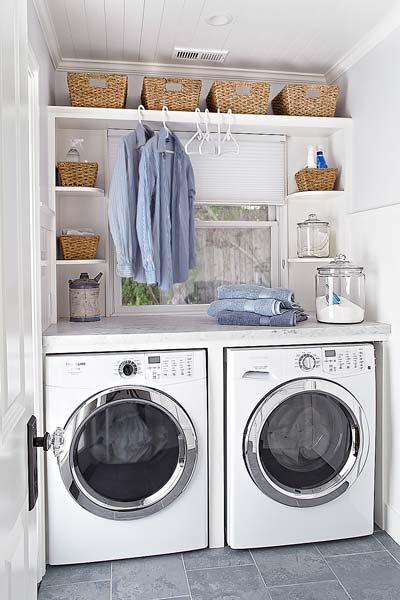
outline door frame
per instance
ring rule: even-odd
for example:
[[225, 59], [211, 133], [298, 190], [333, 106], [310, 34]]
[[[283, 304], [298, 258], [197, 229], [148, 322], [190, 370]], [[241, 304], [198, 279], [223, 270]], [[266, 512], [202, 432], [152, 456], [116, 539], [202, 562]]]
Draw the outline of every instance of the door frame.
[[[32, 296], [33, 352], [34, 394], [34, 413], [37, 419], [38, 431], [44, 431], [43, 396], [43, 360], [42, 337], [41, 292], [41, 243], [40, 236], [41, 216], [40, 185], [40, 112], [39, 89], [39, 75], [40, 67], [32, 47], [28, 43], [28, 74], [29, 114], [29, 163], [30, 197], [31, 243], [31, 274]], [[44, 461], [43, 452], [38, 452], [38, 498], [36, 508], [37, 546], [37, 582], [41, 581], [45, 573], [46, 567], [46, 551], [45, 502]]]

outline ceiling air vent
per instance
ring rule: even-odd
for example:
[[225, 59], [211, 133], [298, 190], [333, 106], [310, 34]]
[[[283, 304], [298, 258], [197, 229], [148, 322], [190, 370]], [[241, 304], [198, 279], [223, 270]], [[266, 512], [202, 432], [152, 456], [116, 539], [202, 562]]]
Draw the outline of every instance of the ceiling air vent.
[[174, 48], [172, 57], [179, 60], [186, 61], [198, 61], [218, 63], [224, 63], [229, 51], [209, 50], [200, 49], [182, 48]]

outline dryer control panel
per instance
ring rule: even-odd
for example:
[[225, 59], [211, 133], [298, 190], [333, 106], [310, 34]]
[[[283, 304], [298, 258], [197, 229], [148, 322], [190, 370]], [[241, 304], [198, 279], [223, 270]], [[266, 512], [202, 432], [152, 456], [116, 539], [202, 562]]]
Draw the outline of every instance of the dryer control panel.
[[371, 368], [370, 366], [366, 364], [365, 349], [363, 346], [349, 346], [347, 347], [329, 347], [322, 348], [322, 357], [323, 371], [331, 374], [338, 373], [336, 374], [348, 375], [355, 374]]
[[193, 354], [189, 352], [187, 353], [181, 352], [177, 354], [170, 353], [166, 354], [147, 354], [145, 357], [145, 363], [146, 379], [154, 380], [173, 379], [185, 378], [192, 377], [193, 373]]

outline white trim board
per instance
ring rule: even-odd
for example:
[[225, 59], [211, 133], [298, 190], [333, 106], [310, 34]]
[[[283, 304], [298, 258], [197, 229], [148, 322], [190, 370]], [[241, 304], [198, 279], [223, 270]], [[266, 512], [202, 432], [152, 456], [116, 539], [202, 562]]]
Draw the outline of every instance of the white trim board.
[[325, 83], [325, 76], [322, 74], [251, 69], [247, 69], [185, 64], [169, 64], [123, 61], [118, 61], [66, 58], [62, 58], [57, 66], [57, 71], [107, 72], [120, 73], [141, 76], [148, 75], [169, 77], [194, 76], [204, 79], [224, 79], [242, 81], [256, 81], [265, 80], [275, 83]]
[[338, 61], [325, 73], [326, 82], [329, 84], [334, 83], [338, 78], [352, 67], [396, 29], [400, 26], [400, 6], [396, 6], [371, 30], [356, 44]]
[[46, 0], [32, 0], [40, 25], [42, 29], [50, 57], [54, 67], [57, 70], [62, 60], [61, 51], [56, 33]]

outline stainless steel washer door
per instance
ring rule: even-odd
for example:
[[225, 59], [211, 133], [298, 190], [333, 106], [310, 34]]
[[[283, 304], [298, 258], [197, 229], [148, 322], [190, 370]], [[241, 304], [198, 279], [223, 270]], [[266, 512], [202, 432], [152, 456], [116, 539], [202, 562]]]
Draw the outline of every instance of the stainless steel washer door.
[[340, 385], [321, 379], [312, 378], [295, 380], [279, 387], [262, 400], [250, 419], [244, 435], [244, 458], [251, 477], [262, 492], [279, 502], [290, 506], [305, 507], [320, 505], [335, 499], [347, 490], [360, 473], [365, 463], [369, 446], [369, 432], [364, 412], [355, 397]]
[[114, 520], [141, 518], [159, 511], [171, 503], [182, 493], [192, 476], [197, 458], [197, 437], [193, 426], [187, 414], [175, 400], [164, 393], [141, 386], [124, 386], [106, 390], [88, 399], [72, 414], [65, 427], [64, 445], [58, 459], [62, 479], [69, 492], [82, 507], [97, 515]]

